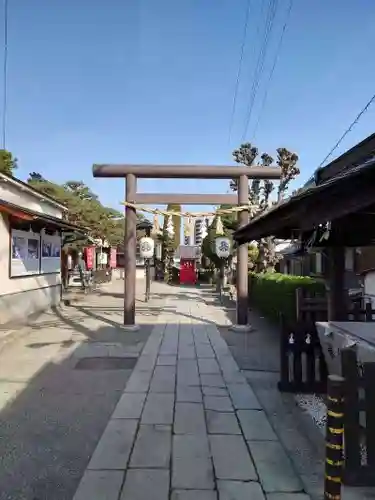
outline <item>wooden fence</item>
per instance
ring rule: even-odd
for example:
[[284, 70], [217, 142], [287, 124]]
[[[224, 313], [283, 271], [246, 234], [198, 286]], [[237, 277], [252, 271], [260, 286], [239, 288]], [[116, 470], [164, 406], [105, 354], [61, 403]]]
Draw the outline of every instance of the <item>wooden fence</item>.
[[[345, 453], [343, 483], [353, 486], [375, 486], [375, 363], [368, 363], [358, 364], [356, 347], [342, 349], [341, 354], [342, 374], [345, 380], [344, 385], [344, 445]], [[302, 291], [298, 291], [296, 296], [297, 318], [296, 324], [288, 325], [281, 317], [280, 354], [280, 380], [278, 384], [279, 391], [295, 393], [310, 393], [325, 394], [327, 389], [327, 368], [315, 325], [316, 321], [327, 321], [327, 315], [326, 299], [322, 297], [313, 297], [304, 295]], [[348, 321], [374, 321], [375, 313], [371, 304], [353, 303], [348, 314]]]
[[346, 348], [341, 351], [342, 374], [345, 379], [344, 390], [344, 434], [345, 450], [344, 483], [353, 486], [375, 486], [375, 388], [374, 384], [375, 376], [375, 362], [358, 364], [357, 353], [355, 348]]
[[280, 350], [280, 379], [278, 385], [279, 390], [283, 392], [300, 393], [325, 393], [327, 385], [327, 367], [314, 323], [305, 321], [299, 321], [292, 327], [286, 323], [282, 316], [281, 321]]
[[[327, 304], [325, 296], [307, 296], [301, 288], [296, 291], [296, 314], [297, 320], [295, 324], [286, 324], [284, 317], [281, 317], [280, 352], [280, 380], [278, 384], [279, 391], [297, 393], [325, 393], [327, 380], [327, 367], [321, 347], [315, 324], [316, 321], [327, 321]], [[357, 321], [374, 321], [375, 312], [370, 304], [366, 304], [364, 309], [360, 303], [353, 302], [348, 315], [348, 320]]]
[[296, 291], [296, 314], [297, 322], [301, 321], [309, 323], [314, 323], [317, 321], [326, 321], [328, 316], [327, 300], [326, 296], [318, 295], [312, 295], [302, 288], [298, 288]]

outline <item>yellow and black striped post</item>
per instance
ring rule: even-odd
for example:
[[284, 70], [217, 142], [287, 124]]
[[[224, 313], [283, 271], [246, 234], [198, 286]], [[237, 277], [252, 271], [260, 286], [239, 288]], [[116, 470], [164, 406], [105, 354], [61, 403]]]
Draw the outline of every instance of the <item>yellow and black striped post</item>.
[[344, 459], [343, 453], [344, 435], [344, 378], [339, 376], [331, 375], [328, 377], [327, 394], [327, 410], [326, 433], [326, 451], [325, 474], [325, 485], [324, 492], [326, 500], [341, 500], [341, 493]]

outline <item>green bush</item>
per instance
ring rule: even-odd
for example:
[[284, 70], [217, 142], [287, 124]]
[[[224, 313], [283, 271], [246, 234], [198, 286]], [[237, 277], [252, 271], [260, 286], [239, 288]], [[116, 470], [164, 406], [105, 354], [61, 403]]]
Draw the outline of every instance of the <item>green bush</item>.
[[294, 321], [296, 317], [296, 289], [302, 288], [312, 295], [325, 295], [325, 286], [323, 281], [305, 276], [300, 276], [288, 275], [277, 273], [267, 273], [259, 274], [251, 273], [249, 276], [249, 294], [250, 306], [253, 306], [270, 319], [278, 322], [280, 317], [281, 312], [287, 321]]

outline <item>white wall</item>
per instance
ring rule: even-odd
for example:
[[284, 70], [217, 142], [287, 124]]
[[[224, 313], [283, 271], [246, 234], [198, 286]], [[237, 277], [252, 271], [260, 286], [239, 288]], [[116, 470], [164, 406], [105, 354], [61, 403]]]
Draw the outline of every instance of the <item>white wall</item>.
[[21, 207], [55, 217], [62, 218], [63, 211], [61, 208], [54, 206], [49, 202], [43, 201], [36, 196], [27, 191], [27, 187], [12, 185], [11, 181], [5, 181], [0, 177], [0, 198], [7, 202], [15, 204]]

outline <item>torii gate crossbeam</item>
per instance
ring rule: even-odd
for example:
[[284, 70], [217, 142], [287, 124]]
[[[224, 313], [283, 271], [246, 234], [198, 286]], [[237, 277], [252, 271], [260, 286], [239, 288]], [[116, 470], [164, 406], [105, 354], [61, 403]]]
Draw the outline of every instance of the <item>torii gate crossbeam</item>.
[[[206, 201], [201, 201], [205, 195], [181, 194], [176, 195], [148, 194], [137, 193], [137, 178], [222, 179], [238, 179], [237, 204], [241, 206], [248, 204], [248, 179], [280, 179], [281, 169], [277, 167], [217, 166], [175, 165], [123, 165], [101, 164], [93, 166], [93, 176], [97, 178], [126, 178], [125, 200], [131, 203], [163, 204], [168, 203], [172, 196], [181, 204], [213, 204], [213, 200], [225, 200], [225, 196], [231, 197], [234, 195], [207, 195]], [[135, 318], [136, 253], [136, 225], [137, 221], [135, 209], [127, 207], [125, 213], [126, 224], [124, 246], [125, 257], [124, 262], [124, 327], [131, 329], [136, 329]], [[237, 324], [234, 328], [242, 330], [248, 330], [248, 252], [247, 245], [240, 245], [237, 252]], [[248, 221], [248, 211], [244, 210], [238, 213], [239, 227], [246, 225]]]

